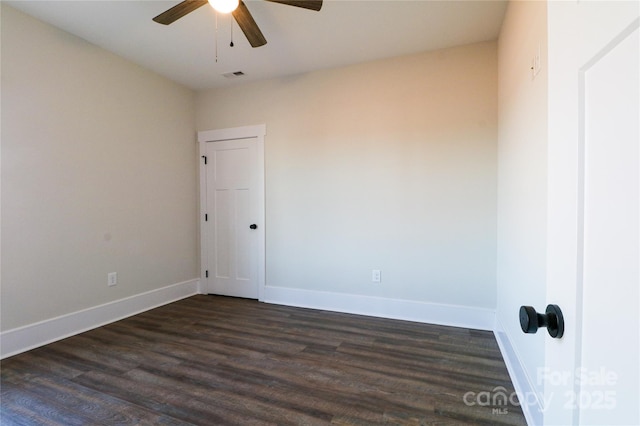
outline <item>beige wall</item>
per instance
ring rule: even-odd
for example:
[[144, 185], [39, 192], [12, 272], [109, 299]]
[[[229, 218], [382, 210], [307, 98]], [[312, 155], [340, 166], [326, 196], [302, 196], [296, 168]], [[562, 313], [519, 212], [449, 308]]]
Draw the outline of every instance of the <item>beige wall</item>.
[[[2, 5], [2, 296], [1, 309], [2, 331], [69, 313], [197, 277], [196, 202], [197, 191], [194, 94], [188, 90], [79, 39]], [[118, 285], [109, 289], [106, 284], [107, 272], [118, 271]]]
[[[547, 85], [547, 7], [545, 2], [529, 1], [514, 1], [509, 4], [499, 40], [498, 58], [499, 89], [498, 198], [497, 319], [500, 327], [508, 337], [533, 386], [542, 386], [537, 380], [537, 368], [544, 365], [545, 333], [540, 332], [534, 335], [526, 335], [521, 331], [518, 319], [518, 310], [521, 305], [531, 305], [542, 311], [546, 306], [547, 162]], [[542, 70], [532, 80], [531, 63], [540, 48]], [[541, 393], [542, 388], [533, 389]]]
[[[72, 36], [3, 5], [2, 26], [2, 330], [11, 329], [197, 277], [196, 203], [197, 181], [195, 131], [266, 123], [267, 285], [486, 308], [496, 307], [496, 233], [497, 43], [489, 42], [199, 93], [194, 100], [194, 93]], [[106, 273], [118, 271], [118, 286], [106, 287]], [[382, 284], [371, 284], [371, 269], [382, 269]]]
[[[199, 93], [197, 97], [197, 129], [207, 130], [265, 123], [266, 189], [267, 285], [488, 308], [495, 308], [497, 83], [497, 43], [488, 42], [381, 61]], [[382, 269], [382, 284], [371, 284], [371, 269]]]

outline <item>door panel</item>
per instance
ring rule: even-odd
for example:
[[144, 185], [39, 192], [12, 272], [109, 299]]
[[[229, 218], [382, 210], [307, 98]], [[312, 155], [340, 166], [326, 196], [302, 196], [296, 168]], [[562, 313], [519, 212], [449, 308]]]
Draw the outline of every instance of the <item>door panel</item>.
[[638, 412], [640, 351], [638, 333], [638, 303], [640, 282], [638, 266], [639, 252], [639, 146], [638, 118], [640, 114], [638, 102], [640, 70], [638, 66], [638, 28], [605, 51], [584, 73], [583, 85], [584, 135], [584, 195], [582, 313], [580, 368], [586, 373], [591, 372], [604, 380], [581, 380], [577, 393], [580, 424], [611, 424], [611, 410], [622, 419], [633, 419], [634, 424], [640, 423]]
[[232, 244], [231, 228], [233, 224], [230, 219], [229, 214], [232, 210], [231, 193], [229, 190], [223, 190], [215, 189], [213, 202], [208, 209], [211, 213], [213, 221], [213, 232], [210, 231], [209, 237], [213, 239], [211, 246], [213, 248], [212, 252], [214, 265], [213, 274], [215, 278], [230, 278], [230, 248]]
[[236, 222], [238, 225], [236, 237], [236, 260], [235, 264], [236, 268], [236, 279], [241, 280], [246, 280], [251, 279], [250, 251], [251, 249], [251, 231], [249, 227], [251, 223], [250, 215], [249, 213], [251, 209], [250, 198], [251, 195], [249, 189], [242, 189], [235, 192], [236, 218]]

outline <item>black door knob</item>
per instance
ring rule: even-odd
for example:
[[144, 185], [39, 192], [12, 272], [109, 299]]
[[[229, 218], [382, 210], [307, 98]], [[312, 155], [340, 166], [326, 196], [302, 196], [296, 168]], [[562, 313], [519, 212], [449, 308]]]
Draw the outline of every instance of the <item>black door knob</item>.
[[251, 224], [250, 227], [250, 229], [254, 230], [257, 229], [257, 225], [255, 224]]
[[551, 304], [547, 306], [545, 314], [540, 314], [536, 312], [535, 308], [528, 306], [521, 306], [519, 314], [521, 329], [522, 327], [523, 332], [532, 334], [537, 332], [538, 328], [542, 327], [546, 327], [551, 337], [556, 338], [562, 338], [564, 331], [564, 321], [562, 312], [559, 306]]

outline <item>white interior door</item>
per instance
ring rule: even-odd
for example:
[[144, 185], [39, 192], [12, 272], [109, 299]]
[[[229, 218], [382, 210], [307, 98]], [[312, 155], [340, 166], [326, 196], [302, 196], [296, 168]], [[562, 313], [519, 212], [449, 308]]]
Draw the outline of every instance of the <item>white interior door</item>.
[[620, 2], [549, 2], [549, 198], [548, 301], [562, 306], [567, 324], [564, 338], [560, 340], [548, 339], [546, 347], [546, 370], [538, 375], [545, 383], [545, 424], [618, 425], [640, 425], [640, 172], [640, 55], [639, 3], [634, 1]]
[[261, 299], [264, 282], [264, 230], [262, 144], [263, 131], [256, 134], [256, 127], [203, 132], [199, 134], [203, 159], [201, 173], [201, 200], [203, 220], [201, 238], [202, 248], [203, 280], [206, 293], [257, 299]]

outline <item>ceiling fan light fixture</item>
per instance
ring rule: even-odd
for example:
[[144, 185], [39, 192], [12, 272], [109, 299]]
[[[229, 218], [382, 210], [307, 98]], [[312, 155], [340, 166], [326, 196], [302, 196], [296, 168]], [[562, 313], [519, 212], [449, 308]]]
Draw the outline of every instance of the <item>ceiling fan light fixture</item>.
[[239, 0], [208, 0], [209, 3], [217, 12], [225, 14], [232, 12], [237, 8], [239, 4]]

